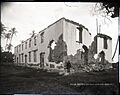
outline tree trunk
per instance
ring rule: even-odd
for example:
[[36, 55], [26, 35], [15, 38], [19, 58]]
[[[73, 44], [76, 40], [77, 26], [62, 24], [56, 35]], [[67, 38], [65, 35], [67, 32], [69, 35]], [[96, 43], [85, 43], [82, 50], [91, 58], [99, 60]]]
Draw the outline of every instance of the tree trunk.
[[11, 44], [13, 36], [13, 34], [11, 35], [10, 44]]
[[6, 40], [5, 51], [7, 49], [8, 37]]

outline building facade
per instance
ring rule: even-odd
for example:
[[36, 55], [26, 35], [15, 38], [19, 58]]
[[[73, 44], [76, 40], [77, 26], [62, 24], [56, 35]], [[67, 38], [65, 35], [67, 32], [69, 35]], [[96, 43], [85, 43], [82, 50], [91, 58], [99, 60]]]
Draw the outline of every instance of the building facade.
[[[88, 30], [87, 28], [86, 28], [82, 25], [73, 21], [63, 18], [62, 18], [60, 19], [54, 23], [50, 25], [46, 28], [38, 33], [38, 34], [28, 39], [15, 47], [15, 62], [18, 63], [24, 63], [33, 64], [37, 64], [41, 63], [45, 65], [45, 63], [48, 63], [48, 56], [50, 52], [50, 48], [49, 50], [48, 46], [51, 40], [52, 41], [57, 42], [57, 41], [61, 34], [62, 36], [63, 34], [63, 40], [66, 42], [67, 46], [67, 54], [70, 55], [72, 54], [73, 55], [78, 51], [76, 50], [82, 47], [81, 44], [83, 44], [89, 47], [89, 46], [91, 43], [91, 35]], [[82, 30], [80, 34], [79, 28], [83, 29]], [[78, 34], [78, 38], [77, 36]]]
[[[15, 47], [14, 50], [15, 59], [15, 63], [20, 63], [35, 64], [39, 64], [41, 68], [42, 67], [48, 67], [49, 69], [50, 65], [49, 65], [50, 63], [48, 57], [50, 56], [51, 50], [51, 49], [55, 50], [54, 49], [56, 45], [57, 40], [58, 41], [61, 36], [62, 38], [62, 40], [66, 43], [67, 49], [67, 55], [75, 55], [79, 49], [83, 50], [82, 46], [85, 45], [88, 49], [91, 44], [91, 38], [92, 38], [91, 34], [86, 27], [76, 22], [69, 20], [65, 18], [62, 18], [50, 25], [46, 28], [41, 31], [36, 35], [34, 35], [25, 41], [24, 41], [20, 44]], [[102, 40], [104, 39], [98, 38], [98, 42], [97, 46], [99, 47], [97, 51], [100, 52], [103, 46], [99, 45], [102, 44], [101, 41]], [[105, 53], [111, 53], [111, 49], [107, 50], [105, 48]], [[108, 47], [112, 47], [111, 44], [111, 40], [107, 40], [109, 44]], [[107, 59], [111, 58], [110, 55], [106, 57]], [[54, 62], [53, 62], [54, 64], [56, 63]], [[49, 48], [50, 47], [52, 48]]]

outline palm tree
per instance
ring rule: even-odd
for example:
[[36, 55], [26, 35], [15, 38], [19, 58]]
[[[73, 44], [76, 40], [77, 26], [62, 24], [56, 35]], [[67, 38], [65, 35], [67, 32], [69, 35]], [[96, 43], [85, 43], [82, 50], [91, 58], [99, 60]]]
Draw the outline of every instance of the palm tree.
[[25, 41], [23, 40], [19, 41], [22, 43]]
[[15, 33], [16, 36], [17, 30], [16, 32], [16, 28], [11, 28], [11, 30], [9, 30], [10, 35], [11, 33], [10, 37], [10, 41], [8, 45], [7, 44], [7, 49], [8, 51], [12, 50], [12, 46], [14, 46], [10, 43], [12, 43], [12, 40]]
[[7, 33], [5, 34], [6, 42], [5, 51], [7, 48], [7, 47], [8, 43], [7, 45], [9, 38], [10, 40], [11, 33]]
[[5, 28], [5, 25], [1, 23], [0, 22], [1, 28], [1, 37], [5, 37], [5, 31], [7, 31], [6, 27], [7, 28], [6, 26]]
[[12, 45], [13, 46], [10, 42], [8, 45], [7, 43], [7, 49], [9, 53], [12, 49]]
[[12, 39], [14, 34], [16, 35], [17, 31], [16, 32], [16, 28], [10, 28], [12, 29], [8, 31], [11, 33], [10, 41], [10, 45], [12, 43]]
[[31, 37], [34, 37], [36, 33], [35, 34], [35, 30], [33, 30], [31, 34], [30, 32]]

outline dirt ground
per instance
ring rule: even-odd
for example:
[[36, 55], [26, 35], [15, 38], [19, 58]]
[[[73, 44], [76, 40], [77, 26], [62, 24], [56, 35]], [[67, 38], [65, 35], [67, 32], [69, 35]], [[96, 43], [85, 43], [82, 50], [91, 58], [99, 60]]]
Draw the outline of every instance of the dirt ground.
[[0, 67], [0, 94], [23, 94], [21, 93], [26, 94], [71, 94], [90, 95], [118, 95], [118, 74], [117, 70], [113, 70], [98, 72], [82, 73], [78, 73], [66, 76], [60, 75], [57, 73], [49, 72], [42, 70], [38, 69], [32, 69], [27, 67], [23, 67], [11, 65], [5, 65], [1, 64]]

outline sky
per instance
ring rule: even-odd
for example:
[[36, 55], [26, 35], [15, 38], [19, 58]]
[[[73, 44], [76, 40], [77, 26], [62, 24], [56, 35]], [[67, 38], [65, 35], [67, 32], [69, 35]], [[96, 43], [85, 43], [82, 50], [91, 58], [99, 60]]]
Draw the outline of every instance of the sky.
[[[1, 20], [4, 25], [8, 27], [9, 27], [8, 30], [14, 27], [16, 28], [18, 32], [16, 36], [14, 36], [12, 43], [14, 47], [19, 44], [20, 44], [22, 40], [25, 40], [31, 36], [30, 34], [34, 29], [36, 33], [37, 33], [56, 21], [61, 18], [64, 17], [68, 19], [72, 20], [81, 24], [88, 28], [90, 33], [92, 34], [92, 39], [96, 34], [96, 17], [98, 20], [98, 24], [101, 25], [100, 32], [101, 33], [106, 34], [111, 37], [112, 37], [112, 51], [114, 54], [115, 46], [117, 41], [118, 33], [118, 18], [109, 18], [110, 20], [105, 19], [106, 21], [106, 23], [104, 23], [104, 18], [98, 15], [93, 15], [94, 13], [93, 8], [94, 10], [95, 4], [96, 3], [79, 3], [65, 2], [67, 3], [61, 2], [7, 2], [9, 3], [4, 3], [2, 7], [1, 8]], [[114, 62], [117, 62], [118, 60], [118, 49], [114, 59]], [[1, 45], [4, 47], [5, 45], [5, 40], [2, 39]], [[14, 52], [14, 48], [12, 48], [12, 52]]]

